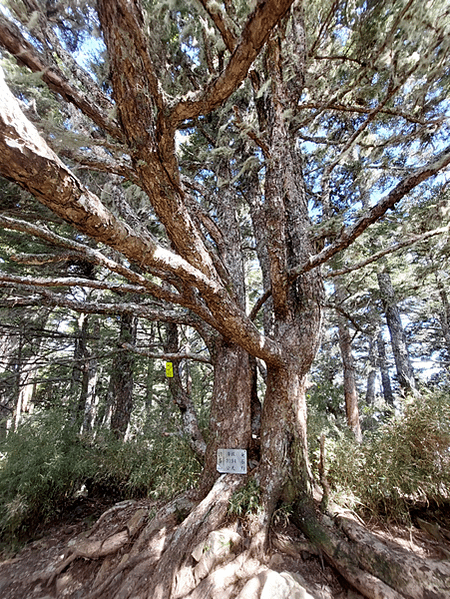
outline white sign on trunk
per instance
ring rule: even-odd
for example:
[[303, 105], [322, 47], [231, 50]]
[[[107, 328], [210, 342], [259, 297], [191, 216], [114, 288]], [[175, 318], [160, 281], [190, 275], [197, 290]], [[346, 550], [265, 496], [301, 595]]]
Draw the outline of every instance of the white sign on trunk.
[[243, 449], [217, 449], [217, 471], [221, 473], [234, 473], [247, 474], [247, 451]]

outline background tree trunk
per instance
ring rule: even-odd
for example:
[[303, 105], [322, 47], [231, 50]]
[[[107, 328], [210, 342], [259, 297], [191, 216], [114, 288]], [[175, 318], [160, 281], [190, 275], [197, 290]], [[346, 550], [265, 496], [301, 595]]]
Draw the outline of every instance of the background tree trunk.
[[385, 270], [377, 273], [378, 282], [390, 336], [398, 380], [401, 387], [404, 392], [413, 392], [417, 391], [417, 386], [415, 380], [414, 373], [410, 359], [405, 332], [401, 321], [400, 314], [390, 276], [388, 271]]
[[381, 330], [380, 330], [377, 336], [377, 342], [376, 340], [378, 355], [378, 364], [381, 378], [383, 395], [386, 403], [393, 407], [394, 405], [394, 398], [392, 390], [388, 364], [387, 359], [385, 346], [385, 342]]
[[375, 401], [376, 393], [377, 364], [376, 351], [376, 343], [374, 338], [370, 338], [369, 345], [368, 368], [369, 370], [367, 378], [366, 395], [365, 399], [368, 405], [373, 405]]
[[[199, 427], [197, 415], [194, 405], [189, 393], [185, 388], [182, 382], [179, 370], [180, 366], [180, 360], [173, 360], [173, 377], [168, 378], [169, 389], [174, 402], [180, 410], [182, 422], [183, 432], [188, 438], [190, 447], [201, 464], [203, 464], [205, 457], [206, 445]], [[178, 332], [178, 326], [174, 323], [168, 323], [166, 326], [166, 340], [164, 346], [165, 353], [175, 353], [179, 351]]]
[[131, 413], [133, 408], [133, 376], [134, 354], [129, 350], [123, 349], [123, 343], [134, 344], [137, 323], [137, 319], [130, 312], [121, 316], [120, 336], [119, 334], [117, 353], [114, 358], [113, 363], [110, 383], [112, 395], [111, 430], [119, 437], [124, 437], [130, 422]]
[[[356, 374], [354, 361], [352, 353], [351, 343], [352, 341], [347, 320], [344, 315], [338, 312], [338, 323], [339, 345], [343, 367], [344, 393], [347, 423], [354, 435], [357, 442], [362, 442], [362, 436], [360, 424], [358, 400], [359, 400], [356, 382]], [[343, 303], [344, 299], [344, 290], [340, 284], [336, 282], [336, 298], [339, 303]]]

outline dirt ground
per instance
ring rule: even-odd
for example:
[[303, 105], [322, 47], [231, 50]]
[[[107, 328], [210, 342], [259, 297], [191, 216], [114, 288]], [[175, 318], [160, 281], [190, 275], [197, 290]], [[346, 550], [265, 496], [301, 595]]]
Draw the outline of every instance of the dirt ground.
[[[40, 532], [39, 537], [29, 542], [15, 555], [0, 554], [0, 598], [5, 599], [48, 599], [52, 598], [83, 599], [88, 596], [94, 582], [126, 556], [127, 546], [121, 548], [118, 554], [94, 560], [77, 558], [49, 584], [48, 580], [70, 551], [76, 540], [88, 535], [100, 515], [110, 506], [97, 503], [86, 505], [74, 513], [67, 515], [64, 520], [49, 526]], [[300, 573], [317, 599], [360, 599], [361, 595], [349, 588], [343, 579], [319, 557], [300, 551], [298, 555], [293, 556], [274, 547], [268, 556], [268, 566], [273, 570]], [[381, 527], [375, 523], [365, 522], [366, 526], [385, 540], [401, 546], [423, 558], [450, 559], [450, 540], [446, 538], [444, 544], [436, 541], [431, 534], [417, 525], [408, 527], [395, 525]], [[105, 536], [121, 529], [136, 510], [143, 508], [151, 512], [156, 506], [148, 500], [121, 502], [101, 522], [102, 532]], [[304, 540], [296, 528], [285, 522], [277, 524], [273, 534], [279, 538], [287, 537], [300, 543]], [[440, 517], [441, 530], [449, 531], [450, 514]], [[423, 518], [433, 524], [433, 519], [422, 514]]]

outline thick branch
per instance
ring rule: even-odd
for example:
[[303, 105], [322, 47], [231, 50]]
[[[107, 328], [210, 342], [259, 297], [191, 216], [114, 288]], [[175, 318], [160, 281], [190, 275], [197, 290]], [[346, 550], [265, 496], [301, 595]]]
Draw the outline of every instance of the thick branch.
[[[0, 215], [0, 226], [6, 229], [18, 231], [35, 236], [53, 245], [67, 248], [72, 251], [75, 259], [83, 259], [95, 264], [100, 265], [117, 274], [122, 276], [135, 284], [146, 288], [147, 292], [161, 299], [171, 302], [177, 303], [180, 298], [177, 294], [171, 293], [132, 270], [107, 257], [99, 251], [75, 241], [60, 236], [52, 232], [45, 227], [41, 227], [27, 222]], [[66, 259], [67, 253], [63, 253], [61, 259]], [[22, 257], [18, 256], [16, 261], [22, 261]], [[35, 265], [40, 260], [35, 256]], [[56, 260], [60, 256], [55, 256]]]
[[115, 159], [115, 160], [110, 157], [88, 156], [70, 148], [65, 147], [59, 150], [59, 154], [64, 157], [76, 162], [77, 170], [87, 169], [99, 172], [104, 172], [118, 175], [132, 182], [137, 183], [136, 175], [133, 169], [123, 161]]
[[175, 104], [172, 109], [170, 118], [174, 128], [184, 120], [194, 118], [202, 114], [208, 113], [218, 107], [232, 94], [247, 75], [250, 67], [262, 48], [272, 30], [284, 16], [294, 0], [265, 0], [259, 2], [250, 16], [243, 30], [238, 43], [224, 71], [199, 94], [192, 94]]
[[[158, 269], [181, 279], [185, 285], [196, 287], [214, 318], [198, 303], [189, 307], [230, 340], [240, 345], [250, 353], [271, 363], [280, 361], [281, 353], [278, 344], [263, 336], [234, 301], [224, 287], [175, 253], [159, 246], [149, 235], [142, 233], [138, 234], [132, 228], [118, 220], [67, 168], [50, 149], [33, 125], [26, 118], [0, 75], [0, 173], [20, 185], [67, 222], [74, 225], [78, 230], [125, 255], [130, 261], [145, 269]], [[180, 303], [184, 300], [180, 295], [176, 301]], [[185, 243], [194, 242], [189, 236]]]
[[[58, 93], [67, 101], [72, 103], [100, 127], [114, 137], [123, 141], [123, 135], [117, 124], [106, 118], [107, 112], [104, 107], [100, 108], [91, 102], [87, 95], [73, 87], [56, 67], [47, 65], [30, 43], [24, 39], [17, 27], [0, 14], [0, 44], [13, 55], [17, 58], [20, 63], [26, 66], [33, 72], [41, 73], [43, 81], [54, 91]], [[103, 106], [108, 105], [113, 111], [113, 106], [106, 96], [103, 99]]]
[[132, 149], [132, 158], [141, 187], [147, 194], [158, 217], [165, 228], [175, 251], [194, 267], [211, 279], [218, 279], [212, 260], [205, 247], [200, 233], [186, 210], [175, 151], [175, 129], [169, 122], [162, 97], [159, 92], [151, 61], [138, 25], [142, 18], [135, 3], [122, 0], [98, 0], [98, 11], [111, 64], [113, 90], [120, 120]]
[[[175, 303], [191, 309], [207, 323], [214, 327], [217, 324], [207, 309], [197, 299], [194, 294], [187, 291], [181, 294], [173, 293], [166, 288], [150, 281], [145, 277], [107, 257], [99, 251], [72, 240], [60, 236], [50, 231], [46, 228], [0, 215], [0, 225], [6, 229], [20, 231], [38, 237], [53, 245], [67, 248], [75, 252], [76, 259], [83, 259], [106, 268], [112, 272], [120, 275], [134, 284], [145, 288], [147, 292], [157, 298], [171, 303]], [[157, 276], [169, 280], [172, 278], [163, 272], [149, 268], [148, 270]]]

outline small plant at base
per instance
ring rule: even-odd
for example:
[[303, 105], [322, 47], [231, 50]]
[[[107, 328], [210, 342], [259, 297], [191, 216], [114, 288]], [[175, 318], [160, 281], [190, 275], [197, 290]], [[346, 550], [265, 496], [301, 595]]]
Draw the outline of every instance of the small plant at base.
[[273, 512], [272, 520], [273, 524], [283, 526], [281, 527], [286, 527], [289, 523], [294, 510], [292, 504], [283, 504]]
[[245, 486], [235, 492], [232, 496], [229, 501], [228, 515], [234, 515], [240, 517], [244, 517], [248, 515], [258, 513], [261, 507], [260, 498], [260, 487], [254, 479], [250, 479]]

